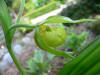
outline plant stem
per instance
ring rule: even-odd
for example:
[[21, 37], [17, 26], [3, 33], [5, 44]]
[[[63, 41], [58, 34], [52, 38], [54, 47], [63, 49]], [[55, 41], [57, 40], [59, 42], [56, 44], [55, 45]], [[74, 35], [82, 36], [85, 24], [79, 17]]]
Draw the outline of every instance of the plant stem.
[[19, 13], [16, 23], [20, 23], [20, 22], [22, 15], [24, 8], [25, 0], [21, 0], [21, 4]]
[[[7, 44], [9, 51], [9, 52], [12, 58], [18, 69], [21, 73], [22, 75], [26, 75], [25, 71], [24, 71], [16, 57], [11, 47], [11, 44], [10, 46], [8, 42], [8, 46]], [[20, 21], [24, 8], [25, 0], [21, 0], [21, 4], [19, 13], [16, 23], [20, 23]], [[16, 30], [14, 30], [13, 34], [14, 34]], [[12, 38], [12, 37], [11, 36], [11, 38]], [[11, 42], [12, 42], [12, 41], [11, 40]]]
[[42, 26], [40, 25], [28, 24], [14, 24], [9, 28], [9, 32], [10, 31], [14, 29], [21, 28], [21, 27], [33, 29], [37, 27]]
[[[23, 69], [16, 58], [13, 51], [11, 51], [13, 50], [9, 51], [13, 59], [14, 60], [17, 67], [21, 73], [22, 75], [26, 75], [25, 71]], [[25, 0], [21, 0], [21, 4], [18, 17], [16, 23], [20, 23], [20, 22], [24, 8]]]
[[12, 58], [18, 69], [21, 73], [21, 75], [26, 75], [25, 72], [21, 66], [14, 53], [11, 47], [10, 46], [9, 44], [8, 49], [10, 50], [8, 50]]
[[12, 23], [11, 18], [9, 14], [8, 9], [4, 0], [0, 0], [0, 20], [2, 24], [3, 31], [5, 36], [6, 45], [8, 49], [8, 51], [11, 56], [13, 60], [13, 61], [17, 67], [19, 71], [20, 71], [22, 75], [25, 75], [25, 73], [21, 66], [14, 53], [11, 46], [12, 40], [15, 30], [11, 32], [9, 32], [9, 28], [11, 27]]

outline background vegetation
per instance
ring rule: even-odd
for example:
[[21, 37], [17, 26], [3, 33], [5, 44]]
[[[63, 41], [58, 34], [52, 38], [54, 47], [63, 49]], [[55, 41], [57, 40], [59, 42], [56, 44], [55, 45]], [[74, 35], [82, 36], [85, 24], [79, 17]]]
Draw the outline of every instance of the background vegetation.
[[[99, 58], [100, 50], [100, 0], [72, 0], [72, 2], [67, 3], [67, 1], [65, 0], [26, 0], [25, 3], [25, 8], [23, 12], [19, 9], [21, 2], [21, 0], [5, 0], [9, 9], [9, 15], [5, 4], [3, 4], [4, 8], [2, 8], [2, 2], [0, 5], [1, 5], [0, 10], [0, 18], [5, 36], [6, 43], [5, 47], [7, 46], [9, 52], [14, 61], [14, 62], [19, 70], [14, 73], [20, 74], [19, 73], [19, 71], [24, 75], [26, 73], [29, 75], [58, 75], [77, 75], [81, 75], [83, 74], [90, 75], [94, 74], [95, 75], [100, 73], [100, 56]], [[41, 25], [44, 25], [44, 30], [47, 29], [47, 31], [51, 30], [55, 26], [60, 28], [61, 27], [65, 28], [66, 32], [66, 34], [61, 36], [66, 36], [66, 39], [64, 44], [63, 44], [59, 47], [52, 47], [47, 44], [43, 38], [46, 36], [44, 36], [39, 35], [43, 32], [39, 30], [41, 29]], [[42, 22], [38, 23], [34, 25], [29, 21], [34, 19], [39, 16], [44, 15], [47, 13], [57, 9], [62, 5], [66, 5], [66, 8], [58, 15], [63, 15], [61, 16], [53, 16], [48, 18]], [[11, 32], [10, 29], [16, 29], [18, 28], [17, 32], [15, 32], [21, 35], [19, 36], [20, 35], [15, 36], [14, 41], [15, 42], [19, 40], [20, 41], [22, 46], [26, 46], [23, 50], [23, 52], [18, 52], [21, 53], [21, 57], [19, 53], [15, 55], [14, 54], [12, 50], [12, 41], [15, 30], [12, 30]], [[20, 65], [15, 56], [17, 55], [22, 62], [21, 64], [24, 63], [24, 69], [22, 69], [21, 65]], [[52, 42], [59, 42], [59, 37], [53, 37], [54, 35], [50, 35], [54, 38]], [[14, 71], [14, 67], [10, 66], [5, 72], [6, 74], [10, 73], [12, 73], [8, 71], [11, 69]], [[13, 60], [7, 57], [6, 60], [10, 62]], [[54, 30], [53, 34], [58, 34], [56, 30]], [[23, 16], [22, 20], [20, 22], [21, 15]], [[22, 2], [22, 7], [20, 8], [23, 8], [24, 2]], [[49, 40], [52, 38], [48, 37], [50, 38], [45, 37], [48, 38], [45, 40]], [[23, 58], [23, 59], [27, 59], [25, 60], [21, 60], [21, 59], [23, 55]], [[32, 40], [36, 40], [34, 45], [33, 41]], [[63, 26], [63, 23], [66, 23], [65, 26]], [[24, 38], [24, 43], [21, 42], [22, 39], [22, 42]], [[18, 46], [17, 52], [19, 50], [20, 50]], [[34, 39], [33, 38], [33, 33], [34, 35]], [[7, 34], [8, 32], [9, 30], [9, 34]], [[28, 48], [30, 49], [28, 52]], [[70, 25], [70, 26], [67, 25], [71, 24]], [[88, 19], [83, 19], [86, 18]], [[25, 32], [24, 34], [22, 33]], [[0, 65], [1, 67], [1, 62]]]

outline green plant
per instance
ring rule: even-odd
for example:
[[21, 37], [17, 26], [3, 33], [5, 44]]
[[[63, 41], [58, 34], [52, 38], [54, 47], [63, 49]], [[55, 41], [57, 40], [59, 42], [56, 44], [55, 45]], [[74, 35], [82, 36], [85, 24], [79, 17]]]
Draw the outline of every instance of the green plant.
[[[8, 12], [8, 10], [6, 4], [4, 0], [0, 0], [0, 18], [2, 25], [3, 30], [4, 32], [6, 43], [6, 45], [11, 56], [14, 62], [19, 70], [22, 74], [22, 75], [26, 75], [25, 74], [24, 70], [23, 70], [15, 56], [13, 51], [12, 50], [12, 46], [11, 45], [13, 37], [15, 30], [11, 31], [13, 32], [8, 33], [9, 31], [9, 29], [12, 25], [12, 21]], [[18, 18], [16, 22], [16, 23], [20, 23], [20, 17], [21, 17], [24, 6], [24, 0], [22, 0], [22, 2], [19, 14]]]
[[99, 57], [100, 49], [100, 36], [97, 37], [97, 38], [90, 43], [84, 48], [82, 50], [80, 54], [81, 55], [79, 55], [74, 59], [71, 61], [70, 61], [67, 63], [65, 65], [62, 69], [58, 74], [59, 75], [77, 75], [75, 74], [80, 75], [96, 75], [100, 73], [100, 55]]
[[100, 7], [100, 6], [97, 6], [100, 4], [100, 0], [91, 0], [93, 1], [89, 0], [78, 0], [76, 4], [71, 4], [64, 9], [61, 13], [62, 16], [66, 16], [71, 18], [75, 20], [78, 19], [87, 18], [92, 15], [95, 14], [100, 14], [100, 9], [99, 11]]
[[25, 10], [29, 11], [29, 10], [33, 9], [33, 11], [35, 7], [36, 9], [36, 4], [35, 6], [36, 2], [35, 4], [32, 0], [30, 0], [26, 3], [25, 4]]
[[[80, 58], [82, 57], [77, 58], [79, 57], [75, 57], [71, 55], [71, 52], [66, 52], [59, 50], [55, 50], [53, 47], [49, 46], [43, 38], [43, 36], [41, 36], [40, 27], [47, 24], [56, 23], [79, 23], [89, 21], [89, 22], [93, 22], [96, 20], [90, 19], [85, 19], [77, 20], [73, 20], [67, 17], [61, 16], [53, 16], [48, 18], [44, 21], [43, 22], [38, 24], [39, 25], [27, 24], [21, 24], [20, 22], [22, 14], [24, 7], [25, 0], [22, 0], [19, 13], [16, 23], [17, 24], [13, 24], [10, 16], [9, 15], [7, 7], [4, 0], [0, 0], [0, 18], [2, 25], [3, 30], [4, 32], [6, 43], [6, 45], [11, 56], [16, 66], [22, 75], [26, 75], [27, 74], [26, 72], [21, 66], [18, 60], [17, 60], [15, 55], [12, 49], [12, 42], [14, 34], [15, 34], [16, 28], [24, 27], [33, 29], [35, 30], [35, 34], [34, 38], [37, 45], [37, 46], [43, 50], [48, 52], [57, 56], [62, 56], [68, 58], [73, 60], [71, 61], [74, 61], [80, 63], [77, 61], [83, 60], [83, 61], [85, 60]], [[86, 57], [87, 59], [86, 60], [90, 61], [90, 58], [92, 58], [92, 61], [97, 62], [98, 59], [99, 62], [100, 47], [99, 49], [100, 42], [100, 38], [99, 36], [96, 40], [89, 44], [86, 48], [82, 50], [81, 49], [82, 53], [80, 56], [82, 56], [84, 58]], [[59, 74], [62, 75], [66, 75], [67, 70], [66, 72], [65, 69], [67, 68], [65, 68], [63, 73], [62, 72], [63, 70], [60, 72], [63, 74]], [[91, 73], [91, 71], [96, 74], [99, 72], [94, 70], [95, 68], [93, 68], [93, 72], [91, 69], [90, 71]], [[75, 66], [78, 66], [77, 65], [77, 63], [75, 63], [73, 64], [73, 62], [71, 66], [73, 66], [68, 68], [70, 68], [74, 67], [73, 65], [76, 64]], [[81, 71], [78, 73], [82, 72], [83, 74], [83, 68], [82, 71]], [[87, 56], [90, 55], [90, 56], [88, 59]], [[96, 69], [98, 69], [99, 68], [97, 64], [97, 68]], [[93, 58], [97, 57], [97, 59], [95, 59]], [[94, 64], [92, 64], [90, 65], [94, 66]], [[86, 68], [85, 66], [84, 70]], [[72, 59], [73, 57], [74, 59]], [[88, 63], [90, 64], [90, 62]], [[85, 53], [84, 51], [85, 50]], [[92, 53], [94, 54], [91, 54]], [[97, 56], [94, 56], [95, 55]]]
[[3, 0], [6, 2], [7, 6], [10, 6], [11, 7], [14, 0]]
[[25, 10], [29, 12], [31, 10], [36, 10], [36, 9], [44, 6], [52, 2], [51, 0], [28, 0], [27, 2], [26, 0], [25, 6]]
[[[49, 12], [51, 11], [58, 8], [58, 7], [57, 3], [54, 1], [42, 7], [41, 7], [33, 11], [33, 9], [26, 13], [23, 17], [28, 17], [31, 19], [38, 17], [39, 16]], [[35, 15], [33, 15], [34, 13]], [[50, 8], [49, 7], [50, 7]], [[49, 9], [48, 8], [49, 8]]]
[[62, 4], [65, 4], [67, 0], [54, 0], [57, 1]]
[[17, 9], [20, 7], [21, 0], [14, 0], [13, 5], [12, 3], [12, 8]]
[[50, 64], [49, 64], [51, 60], [56, 56], [48, 53], [47, 54], [46, 56], [43, 51], [37, 50], [34, 51], [34, 56], [28, 60], [27, 64], [28, 62], [28, 64], [27, 68], [30, 70], [27, 70], [29, 73], [39, 75], [47, 75], [48, 69], [50, 69]]
[[37, 0], [37, 7], [40, 7], [49, 3], [50, 2], [52, 1], [50, 0]]
[[73, 50], [71, 51], [78, 52], [79, 52], [79, 50], [85, 46], [86, 42], [87, 39], [86, 39], [88, 36], [88, 32], [85, 31], [80, 34], [78, 34], [75, 32], [76, 31], [70, 28], [69, 29], [67, 29], [71, 31], [67, 33], [66, 43], [64, 45], [66, 48], [71, 49]]

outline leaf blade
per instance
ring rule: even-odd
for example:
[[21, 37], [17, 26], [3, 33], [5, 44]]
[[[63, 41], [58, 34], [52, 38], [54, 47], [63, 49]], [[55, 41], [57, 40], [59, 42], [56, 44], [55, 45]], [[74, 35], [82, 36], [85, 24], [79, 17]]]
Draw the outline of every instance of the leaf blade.
[[[66, 64], [65, 65], [58, 74], [59, 75], [65, 75], [69, 74], [70, 75], [70, 72], [71, 74], [73, 70], [74, 71], [75, 67], [76, 69], [80, 63], [81, 63], [92, 54], [93, 54], [93, 53], [96, 49], [98, 51], [99, 50], [100, 52], [100, 47], [98, 50], [98, 48], [100, 45], [100, 36], [96, 38], [95, 41], [93, 41], [83, 49], [86, 49], [77, 57], [71, 61]], [[93, 58], [97, 58], [93, 56], [92, 59], [93, 57], [92, 61], [96, 60]], [[96, 55], [98, 53], [97, 51]], [[87, 60], [89, 60], [88, 58]], [[87, 46], [88, 46], [88, 47], [87, 48]], [[98, 57], [98, 59], [99, 59], [99, 58]], [[88, 62], [87, 63], [88, 65]], [[84, 69], [83, 68], [83, 70], [84, 70]], [[77, 72], [77, 74], [78, 74], [78, 73]], [[72, 75], [73, 75], [74, 74], [72, 74]]]
[[77, 20], [73, 20], [68, 17], [60, 16], [50, 16], [52, 17], [48, 17], [44, 22], [41, 23], [43, 24], [56, 23], [76, 23], [89, 22], [94, 22], [96, 20], [92, 19], [83, 19]]

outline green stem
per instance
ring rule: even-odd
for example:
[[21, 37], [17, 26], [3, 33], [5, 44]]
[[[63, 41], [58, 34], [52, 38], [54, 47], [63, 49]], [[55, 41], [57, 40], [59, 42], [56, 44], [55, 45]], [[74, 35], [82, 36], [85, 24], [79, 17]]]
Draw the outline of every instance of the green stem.
[[[14, 54], [14, 51], [13, 53], [12, 48], [10, 48], [9, 52], [12, 57], [13, 60], [17, 67], [21, 73], [22, 75], [26, 75], [25, 71], [24, 71], [19, 62]], [[20, 22], [24, 8], [25, 0], [21, 0], [21, 4], [19, 13], [16, 23], [20, 23]], [[15, 31], [16, 31], [16, 30], [15, 29]], [[14, 33], [15, 33], [15, 32], [14, 31]], [[9, 46], [8, 45], [8, 47], [9, 47]]]
[[39, 27], [40, 25], [26, 24], [14, 24], [10, 27], [9, 31], [10, 30], [22, 27], [27, 28], [31, 28], [32, 29], [36, 27]]
[[[8, 45], [9, 52], [12, 58], [18, 69], [21, 73], [22, 75], [26, 75], [25, 71], [24, 71], [16, 57], [11, 47], [11, 46]], [[21, 0], [21, 4], [19, 13], [16, 23], [20, 23], [20, 21], [24, 8], [25, 0]], [[14, 34], [16, 30], [14, 30], [13, 34]]]
[[[15, 55], [15, 54], [12, 49], [11, 45], [13, 45], [11, 43], [12, 41], [10, 33], [12, 33], [8, 31], [7, 35], [5, 36], [6, 40], [6, 44], [8, 49], [8, 51], [10, 54], [13, 60], [13, 61], [16, 65], [16, 66], [20, 72], [21, 74], [22, 75], [26, 75], [24, 70], [21, 66], [18, 60]], [[8, 37], [9, 37], [9, 38], [8, 39]]]
[[[42, 25], [38, 25], [28, 24], [14, 24], [10, 27], [8, 32], [10, 32], [15, 29], [23, 27], [26, 28], [34, 29], [35, 28], [40, 26]], [[7, 32], [6, 36], [8, 34]]]
[[13, 61], [16, 65], [18, 69], [21, 73], [23, 75], [25, 75], [25, 73], [21, 66], [14, 53], [11, 46], [12, 40], [15, 30], [9, 33], [9, 31], [8, 33], [10, 26], [11, 28], [12, 22], [12, 21], [9, 14], [8, 9], [4, 0], [0, 0], [0, 18], [2, 25], [3, 30], [5, 37], [6, 43], [8, 50], [8, 51], [10, 54], [13, 60]]
[[22, 15], [24, 8], [25, 0], [21, 0], [21, 4], [19, 13], [16, 23], [20, 23], [20, 22]]
[[10, 45], [8, 45], [8, 50], [12, 58], [18, 69], [21, 73], [21, 75], [26, 75], [25, 72], [21, 66], [14, 53]]

